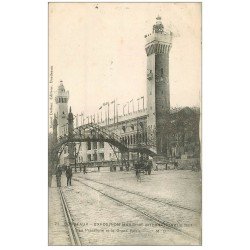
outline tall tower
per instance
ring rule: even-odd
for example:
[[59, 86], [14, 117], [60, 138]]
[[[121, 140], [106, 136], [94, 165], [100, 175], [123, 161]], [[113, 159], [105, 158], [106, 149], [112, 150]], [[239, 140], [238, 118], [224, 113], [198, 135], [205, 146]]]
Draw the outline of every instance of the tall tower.
[[56, 114], [58, 122], [58, 134], [57, 132], [58, 137], [64, 135], [67, 131], [67, 127], [68, 111], [68, 107], [69, 91], [65, 91], [64, 84], [63, 86], [63, 81], [60, 81], [60, 84], [58, 88], [57, 94], [55, 98], [56, 106]]
[[156, 19], [156, 23], [153, 27], [153, 30], [151, 34], [145, 35], [146, 41], [145, 47], [147, 56], [147, 108], [148, 112], [147, 123], [147, 129], [148, 141], [156, 145], [156, 153], [159, 155], [167, 155], [168, 141], [168, 135], [170, 120], [170, 103], [169, 80], [169, 54], [172, 44], [172, 33], [169, 31], [164, 31], [164, 27], [161, 21], [161, 17], [158, 16]]

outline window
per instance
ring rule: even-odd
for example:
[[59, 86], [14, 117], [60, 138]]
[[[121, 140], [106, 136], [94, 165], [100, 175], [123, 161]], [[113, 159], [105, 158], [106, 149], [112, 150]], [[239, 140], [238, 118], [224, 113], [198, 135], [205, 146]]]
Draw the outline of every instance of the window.
[[93, 149], [97, 149], [97, 142], [93, 142]]
[[104, 153], [99, 153], [99, 158], [101, 161], [104, 160]]
[[161, 77], [163, 74], [163, 68], [161, 68]]
[[88, 157], [88, 161], [91, 161], [91, 154], [88, 154], [87, 157]]

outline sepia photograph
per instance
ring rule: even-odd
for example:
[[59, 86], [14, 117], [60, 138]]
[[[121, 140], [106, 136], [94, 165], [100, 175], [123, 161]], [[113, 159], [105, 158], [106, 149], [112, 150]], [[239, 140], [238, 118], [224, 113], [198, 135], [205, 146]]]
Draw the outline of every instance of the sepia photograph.
[[201, 91], [202, 25], [201, 21], [202, 3], [48, 3], [48, 246], [72, 246], [76, 245], [91, 246], [127, 246], [131, 245], [156, 246], [191, 246], [202, 245], [202, 134]]

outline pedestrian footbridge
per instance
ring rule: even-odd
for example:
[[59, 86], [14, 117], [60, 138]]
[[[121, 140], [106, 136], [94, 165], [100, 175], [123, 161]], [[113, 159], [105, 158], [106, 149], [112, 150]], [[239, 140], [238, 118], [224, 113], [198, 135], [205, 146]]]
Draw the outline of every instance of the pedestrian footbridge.
[[119, 151], [121, 154], [125, 154], [129, 152], [136, 152], [144, 154], [151, 156], [156, 156], [156, 145], [149, 141], [143, 142], [139, 142], [136, 144], [130, 145], [126, 142], [124, 142], [120, 136], [111, 131], [106, 127], [100, 126], [95, 123], [90, 123], [78, 127], [73, 129], [72, 133], [68, 133], [63, 136], [60, 136], [54, 144], [52, 151], [54, 158], [58, 160], [65, 146], [67, 146], [71, 143], [94, 142], [104, 142], [108, 143], [115, 152]]

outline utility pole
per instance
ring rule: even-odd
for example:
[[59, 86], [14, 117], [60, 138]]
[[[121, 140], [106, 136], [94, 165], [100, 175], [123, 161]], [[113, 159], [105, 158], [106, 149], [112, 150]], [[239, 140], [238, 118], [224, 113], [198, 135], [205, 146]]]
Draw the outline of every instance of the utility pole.
[[109, 124], [109, 102], [107, 102], [108, 106], [108, 126]]
[[117, 124], [118, 122], [119, 114], [118, 110], [118, 106], [121, 104], [117, 104], [116, 107], [117, 116], [116, 114], [117, 118]]
[[114, 123], [115, 125], [115, 112], [116, 114], [115, 110], [116, 112], [115, 108], [116, 106], [115, 105], [116, 101], [114, 100], [110, 103], [113, 104], [114, 104], [114, 117], [113, 115]]
[[143, 111], [144, 109], [144, 96], [140, 98], [143, 99]]
[[139, 111], [139, 102], [140, 98], [137, 99], [138, 105], [138, 110], [136, 111]]
[[127, 104], [123, 105], [123, 115], [125, 115], [124, 112], [124, 108], [125, 108]]
[[134, 100], [132, 99], [131, 98], [130, 103], [132, 102], [132, 109], [134, 113]]
[[100, 113], [101, 111], [101, 122], [102, 124], [102, 105], [101, 107], [100, 105], [99, 110], [101, 110]]

